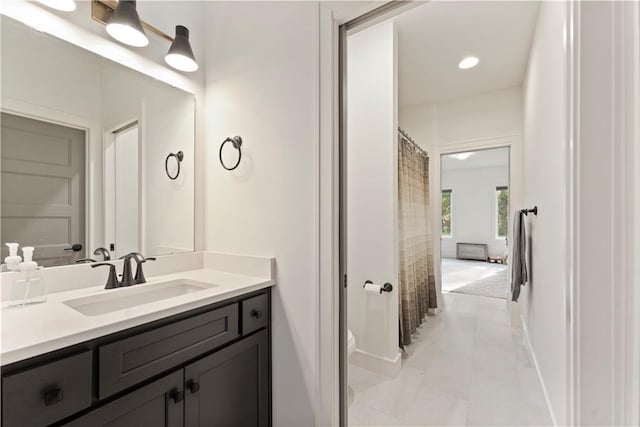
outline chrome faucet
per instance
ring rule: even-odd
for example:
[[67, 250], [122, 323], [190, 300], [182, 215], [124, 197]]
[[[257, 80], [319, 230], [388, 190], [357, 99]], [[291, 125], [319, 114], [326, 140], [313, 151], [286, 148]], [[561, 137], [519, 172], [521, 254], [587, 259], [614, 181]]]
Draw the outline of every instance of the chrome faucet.
[[[110, 263], [102, 263], [94, 264], [90, 267], [94, 268], [101, 266], [109, 266], [110, 270], [105, 289], [109, 289], [128, 286], [133, 286], [131, 285], [146, 283], [146, 279], [144, 275], [142, 264], [147, 261], [155, 261], [156, 257], [145, 257], [141, 254], [136, 252], [131, 252], [125, 256], [121, 257], [124, 261], [123, 266], [122, 279], [119, 281], [115, 272], [115, 265]], [[135, 278], [132, 273], [131, 260], [135, 260], [137, 265], [136, 269]]]

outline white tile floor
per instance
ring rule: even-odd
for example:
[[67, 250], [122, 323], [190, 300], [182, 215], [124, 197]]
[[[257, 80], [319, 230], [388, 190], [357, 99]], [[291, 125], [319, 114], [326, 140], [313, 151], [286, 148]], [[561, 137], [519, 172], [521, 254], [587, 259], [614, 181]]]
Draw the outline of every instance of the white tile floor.
[[523, 343], [521, 331], [508, 327], [507, 304], [505, 300], [445, 292], [442, 312], [428, 319], [419, 330], [414, 343], [407, 348], [400, 377], [391, 379], [353, 365], [349, 365], [349, 381], [353, 392], [349, 409], [349, 426], [416, 426], [437, 425], [444, 426], [479, 425], [538, 426], [551, 424], [540, 385]]

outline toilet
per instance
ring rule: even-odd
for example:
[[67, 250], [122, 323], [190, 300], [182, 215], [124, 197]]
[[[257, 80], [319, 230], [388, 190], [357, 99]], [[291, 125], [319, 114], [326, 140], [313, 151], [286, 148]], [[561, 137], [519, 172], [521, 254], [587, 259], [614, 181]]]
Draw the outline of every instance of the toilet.
[[348, 356], [350, 357], [356, 348], [356, 341], [354, 336], [350, 329], [349, 331], [348, 329], [348, 337], [347, 341], [348, 347]]

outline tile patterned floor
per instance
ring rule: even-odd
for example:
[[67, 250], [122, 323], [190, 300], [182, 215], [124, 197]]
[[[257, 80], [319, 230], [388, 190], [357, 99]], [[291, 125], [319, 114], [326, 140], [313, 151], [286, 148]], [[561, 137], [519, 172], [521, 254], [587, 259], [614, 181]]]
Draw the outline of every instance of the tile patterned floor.
[[508, 327], [507, 304], [505, 300], [445, 292], [443, 311], [436, 316], [428, 318], [404, 356], [401, 374], [396, 378], [391, 379], [350, 364], [349, 369], [349, 380], [352, 391], [349, 413], [349, 426], [425, 426], [429, 425], [448, 426], [535, 426], [552, 425], [537, 376], [524, 347], [521, 330]]

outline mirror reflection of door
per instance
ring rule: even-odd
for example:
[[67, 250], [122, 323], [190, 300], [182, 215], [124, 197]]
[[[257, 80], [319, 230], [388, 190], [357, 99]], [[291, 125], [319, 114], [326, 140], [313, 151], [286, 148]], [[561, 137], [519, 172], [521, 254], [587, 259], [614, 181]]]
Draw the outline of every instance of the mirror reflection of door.
[[1, 155], [1, 207], [2, 225], [1, 229], [2, 257], [7, 256], [5, 242], [18, 242], [22, 246], [35, 246], [34, 259], [43, 266], [66, 265], [85, 256], [85, 131], [2, 112]]
[[117, 258], [132, 252], [137, 252], [141, 250], [141, 205], [139, 147], [139, 129], [136, 121], [113, 132], [111, 136], [107, 141], [105, 148], [105, 183], [107, 187], [111, 187], [112, 191], [106, 191], [111, 195], [106, 201], [106, 240], [109, 244], [111, 252]]

